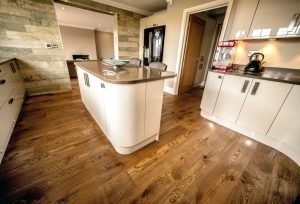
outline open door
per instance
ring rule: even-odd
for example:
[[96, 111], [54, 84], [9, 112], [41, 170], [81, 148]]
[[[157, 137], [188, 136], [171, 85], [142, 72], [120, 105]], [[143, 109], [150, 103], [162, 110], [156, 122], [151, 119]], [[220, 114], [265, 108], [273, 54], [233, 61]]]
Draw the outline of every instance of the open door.
[[188, 31], [186, 43], [185, 47], [185, 51], [182, 70], [180, 80], [178, 94], [182, 93], [187, 92], [193, 88], [199, 57], [203, 35], [204, 35], [205, 21], [204, 21], [197, 17], [193, 15], [191, 15], [189, 19]]

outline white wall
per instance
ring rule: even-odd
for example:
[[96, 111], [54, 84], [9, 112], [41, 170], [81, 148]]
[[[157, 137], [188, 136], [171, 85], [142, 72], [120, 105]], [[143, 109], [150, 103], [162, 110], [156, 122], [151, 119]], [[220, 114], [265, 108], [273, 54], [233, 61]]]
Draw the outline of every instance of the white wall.
[[97, 54], [98, 59], [105, 58], [114, 58], [114, 38], [113, 33], [107, 32], [105, 32], [95, 31], [95, 38]]
[[79, 28], [64, 26], [59, 26], [63, 43], [66, 60], [73, 60], [72, 55], [75, 54], [85, 54], [89, 55], [90, 59], [93, 60], [97, 59], [95, 40], [94, 30], [91, 30]]

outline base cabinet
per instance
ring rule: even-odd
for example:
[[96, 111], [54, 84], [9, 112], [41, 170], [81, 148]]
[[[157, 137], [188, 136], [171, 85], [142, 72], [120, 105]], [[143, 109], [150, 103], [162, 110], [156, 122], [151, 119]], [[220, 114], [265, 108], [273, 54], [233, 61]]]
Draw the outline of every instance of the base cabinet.
[[207, 77], [206, 84], [202, 99], [200, 107], [201, 109], [208, 113], [213, 113], [218, 96], [221, 86], [223, 80], [224, 74], [220, 73], [213, 72], [209, 72]]
[[[284, 153], [300, 165], [300, 127], [299, 123], [300, 113], [300, 85], [296, 85], [260, 79], [255, 79], [242, 76], [231, 75], [230, 73], [226, 73], [222, 82], [220, 90], [216, 100], [216, 105], [213, 111], [210, 113], [203, 109], [201, 111], [201, 115], [206, 118], [247, 136], [276, 149]], [[216, 84], [207, 83], [205, 87], [204, 93], [215, 88]], [[206, 104], [209, 100], [202, 98], [201, 107], [208, 107], [212, 104]]]
[[294, 148], [295, 149], [300, 150], [300, 121], [299, 123], [300, 115], [300, 85], [294, 85], [292, 89], [282, 107], [274, 121], [267, 135], [272, 138], [279, 141], [284, 143]]
[[23, 81], [19, 73], [19, 69], [14, 59], [4, 64], [0, 65], [0, 71], [1, 69], [0, 76], [0, 163], [2, 160], [9, 141], [15, 125], [17, 119], [23, 103], [25, 91]]
[[266, 134], [270, 127], [280, 108], [287, 96], [293, 84], [289, 84], [271, 81], [261, 80], [255, 79], [252, 83], [249, 93], [242, 108], [240, 115], [237, 121], [238, 125], [259, 133], [262, 134]]
[[237, 119], [246, 97], [251, 85], [253, 79], [246, 77], [242, 77], [230, 75], [225, 75], [223, 81], [218, 98], [214, 112], [215, 115], [219, 117], [232, 122], [236, 122]]
[[82, 100], [88, 110], [118, 153], [128, 154], [155, 140], [157, 140], [159, 135], [163, 95], [164, 80], [160, 80], [133, 84], [117, 84], [105, 82], [99, 78], [87, 72], [79, 67], [76, 67]]

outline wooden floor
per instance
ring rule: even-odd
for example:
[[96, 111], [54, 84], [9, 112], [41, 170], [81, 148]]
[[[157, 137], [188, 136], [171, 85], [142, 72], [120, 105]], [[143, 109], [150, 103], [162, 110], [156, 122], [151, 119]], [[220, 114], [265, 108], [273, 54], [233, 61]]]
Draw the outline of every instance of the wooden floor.
[[73, 91], [69, 93], [31, 97], [24, 106], [23, 110], [9, 144], [3, 161], [0, 167], [0, 203], [15, 202], [64, 203], [184, 203], [294, 203], [300, 192], [300, 167], [280, 152], [203, 118], [199, 114], [199, 106], [201, 99], [202, 89], [195, 89], [189, 93], [178, 96], [165, 94], [163, 108], [160, 137], [159, 141], [155, 142], [132, 154], [126, 156], [116, 153], [111, 145], [86, 110], [80, 99], [78, 84], [72, 80]]

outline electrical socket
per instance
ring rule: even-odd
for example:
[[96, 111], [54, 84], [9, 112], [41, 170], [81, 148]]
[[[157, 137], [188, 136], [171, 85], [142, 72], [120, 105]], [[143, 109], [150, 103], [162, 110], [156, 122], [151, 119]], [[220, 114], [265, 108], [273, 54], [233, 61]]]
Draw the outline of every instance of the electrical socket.
[[260, 52], [261, 51], [250, 51], [248, 52], [248, 56], [249, 58], [252, 54]]

